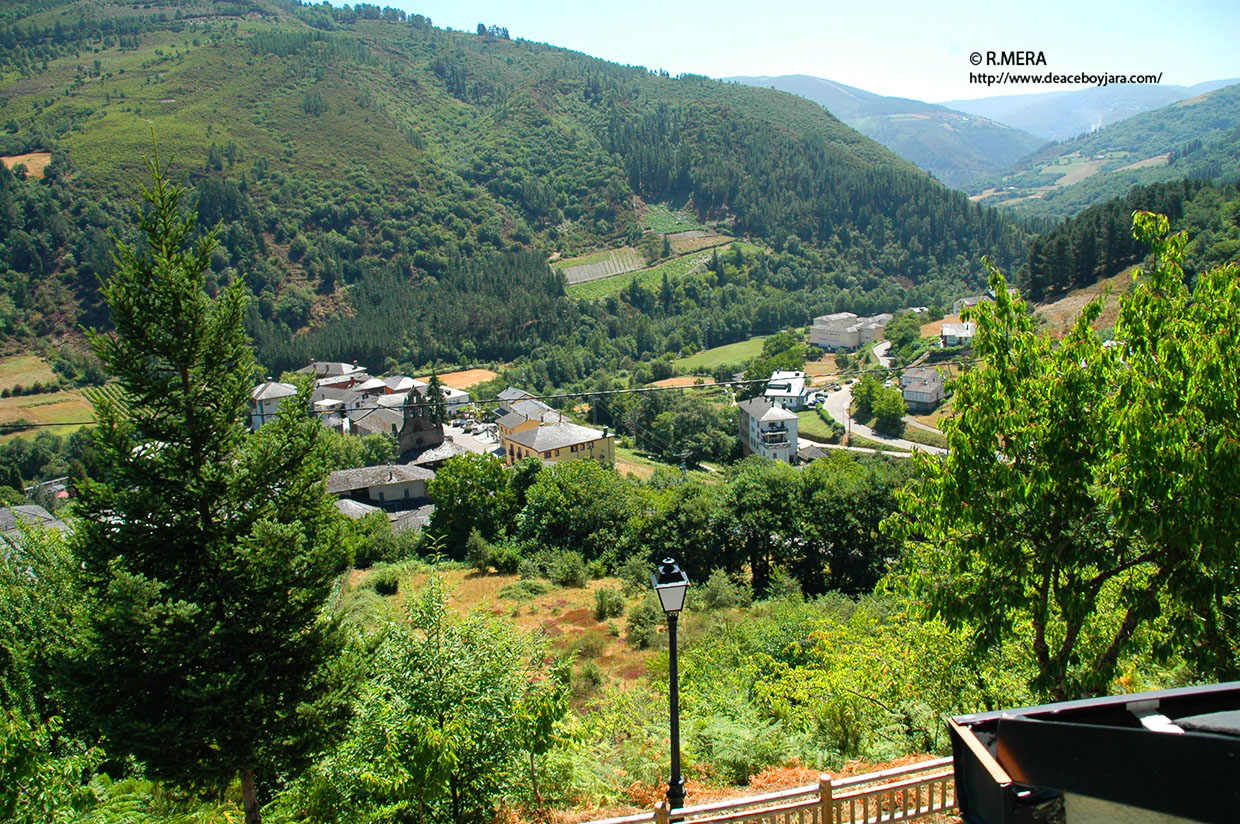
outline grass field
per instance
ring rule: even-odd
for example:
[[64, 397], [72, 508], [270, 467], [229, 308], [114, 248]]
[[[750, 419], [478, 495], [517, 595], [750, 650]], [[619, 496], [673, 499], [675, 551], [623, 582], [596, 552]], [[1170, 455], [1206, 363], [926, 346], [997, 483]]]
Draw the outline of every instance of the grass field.
[[931, 432], [911, 426], [906, 426], [902, 437], [906, 440], [916, 443], [946, 449], [948, 445], [946, 437], [940, 433]]
[[57, 380], [57, 376], [51, 368], [44, 360], [33, 354], [23, 354], [0, 359], [0, 389], [11, 388], [17, 385], [27, 386], [35, 382], [44, 383]]
[[853, 434], [848, 437], [847, 445], [855, 447], [860, 447], [901, 454], [908, 455], [908, 450], [897, 448], [888, 443], [867, 438], [856, 434]]
[[[587, 299], [599, 299], [622, 292], [634, 279], [647, 288], [656, 288], [661, 284], [664, 273], [674, 280], [692, 272], [703, 270], [711, 258], [711, 250], [705, 250], [672, 259], [653, 267], [589, 282], [568, 285], [567, 291], [570, 296]], [[758, 246], [741, 242], [740, 246], [747, 253], [754, 253], [760, 250]], [[600, 256], [608, 253], [595, 253]]]
[[39, 432], [48, 431], [62, 436], [80, 428], [81, 423], [93, 421], [93, 408], [80, 392], [73, 390], [52, 393], [0, 399], [0, 423], [8, 423], [23, 419], [32, 423], [43, 425], [13, 433], [0, 435], [0, 443], [19, 437], [32, 437]]
[[701, 223], [697, 222], [693, 217], [681, 211], [673, 212], [666, 205], [659, 204], [653, 206], [642, 216], [641, 220], [644, 227], [658, 233], [665, 234], [704, 228]]
[[709, 252], [702, 252], [674, 259], [654, 267], [603, 279], [568, 286], [568, 294], [574, 297], [589, 299], [598, 299], [617, 294], [627, 287], [634, 279], [650, 289], [660, 285], [665, 271], [670, 278], [675, 279], [706, 265], [710, 258]]
[[799, 421], [798, 426], [798, 434], [806, 439], [825, 443], [831, 442], [834, 433], [832, 427], [820, 418], [816, 409], [809, 409], [797, 413]]
[[741, 364], [761, 354], [763, 343], [768, 336], [758, 336], [744, 341], [704, 350], [688, 357], [679, 359], [673, 362], [676, 368], [691, 371], [710, 371], [724, 364]]

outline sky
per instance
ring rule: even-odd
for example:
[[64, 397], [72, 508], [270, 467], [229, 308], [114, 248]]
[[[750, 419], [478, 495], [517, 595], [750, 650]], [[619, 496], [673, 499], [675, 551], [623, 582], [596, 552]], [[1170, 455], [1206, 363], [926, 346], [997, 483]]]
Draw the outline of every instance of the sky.
[[884, 95], [908, 97], [931, 102], [1076, 88], [1080, 85], [987, 85], [970, 81], [970, 72], [1004, 70], [970, 65], [972, 52], [1029, 51], [1043, 55], [1046, 64], [1008, 71], [1067, 74], [1162, 74], [1162, 84], [1187, 86], [1204, 81], [1240, 77], [1240, 3], [1235, 0], [1179, 0], [1175, 3], [1046, 0], [1017, 4], [980, 0], [929, 0], [922, 2], [772, 0], [763, 4], [736, 0], [634, 0], [600, 4], [562, 0], [369, 0], [430, 17], [436, 26], [475, 31], [478, 23], [507, 27], [512, 37], [557, 45], [615, 62], [714, 77], [802, 74], [825, 78]]

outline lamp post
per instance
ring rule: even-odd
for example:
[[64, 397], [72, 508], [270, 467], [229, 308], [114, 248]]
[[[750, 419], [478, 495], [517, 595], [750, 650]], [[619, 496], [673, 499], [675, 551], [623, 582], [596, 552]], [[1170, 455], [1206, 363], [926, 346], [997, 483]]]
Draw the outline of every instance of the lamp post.
[[651, 575], [652, 584], [668, 620], [669, 639], [670, 717], [671, 751], [671, 775], [668, 786], [668, 802], [670, 810], [683, 808], [685, 797], [684, 780], [681, 774], [679, 732], [677, 630], [678, 616], [683, 606], [689, 582], [687, 575], [680, 569], [673, 558], [665, 558], [658, 571]]

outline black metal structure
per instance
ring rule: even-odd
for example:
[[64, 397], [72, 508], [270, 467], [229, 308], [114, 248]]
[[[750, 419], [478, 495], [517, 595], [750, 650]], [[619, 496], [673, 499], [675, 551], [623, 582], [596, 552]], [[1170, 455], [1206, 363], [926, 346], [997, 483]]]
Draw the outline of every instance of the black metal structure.
[[1240, 815], [1240, 682], [1090, 699], [957, 717], [950, 722], [960, 814], [968, 824], [1019, 824], [1065, 821], [1063, 794], [1073, 794], [1194, 821], [1207, 822], [1237, 822]]

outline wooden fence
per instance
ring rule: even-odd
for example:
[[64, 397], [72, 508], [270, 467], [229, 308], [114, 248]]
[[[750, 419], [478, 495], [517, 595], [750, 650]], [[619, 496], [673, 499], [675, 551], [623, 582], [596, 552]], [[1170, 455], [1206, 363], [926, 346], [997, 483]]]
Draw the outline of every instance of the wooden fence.
[[879, 824], [883, 822], [906, 821], [956, 809], [952, 758], [948, 757], [842, 779], [823, 775], [818, 784], [669, 811], [666, 802], [658, 802], [654, 811], [592, 822], [587, 824], [628, 824], [684, 822], [688, 824]]

